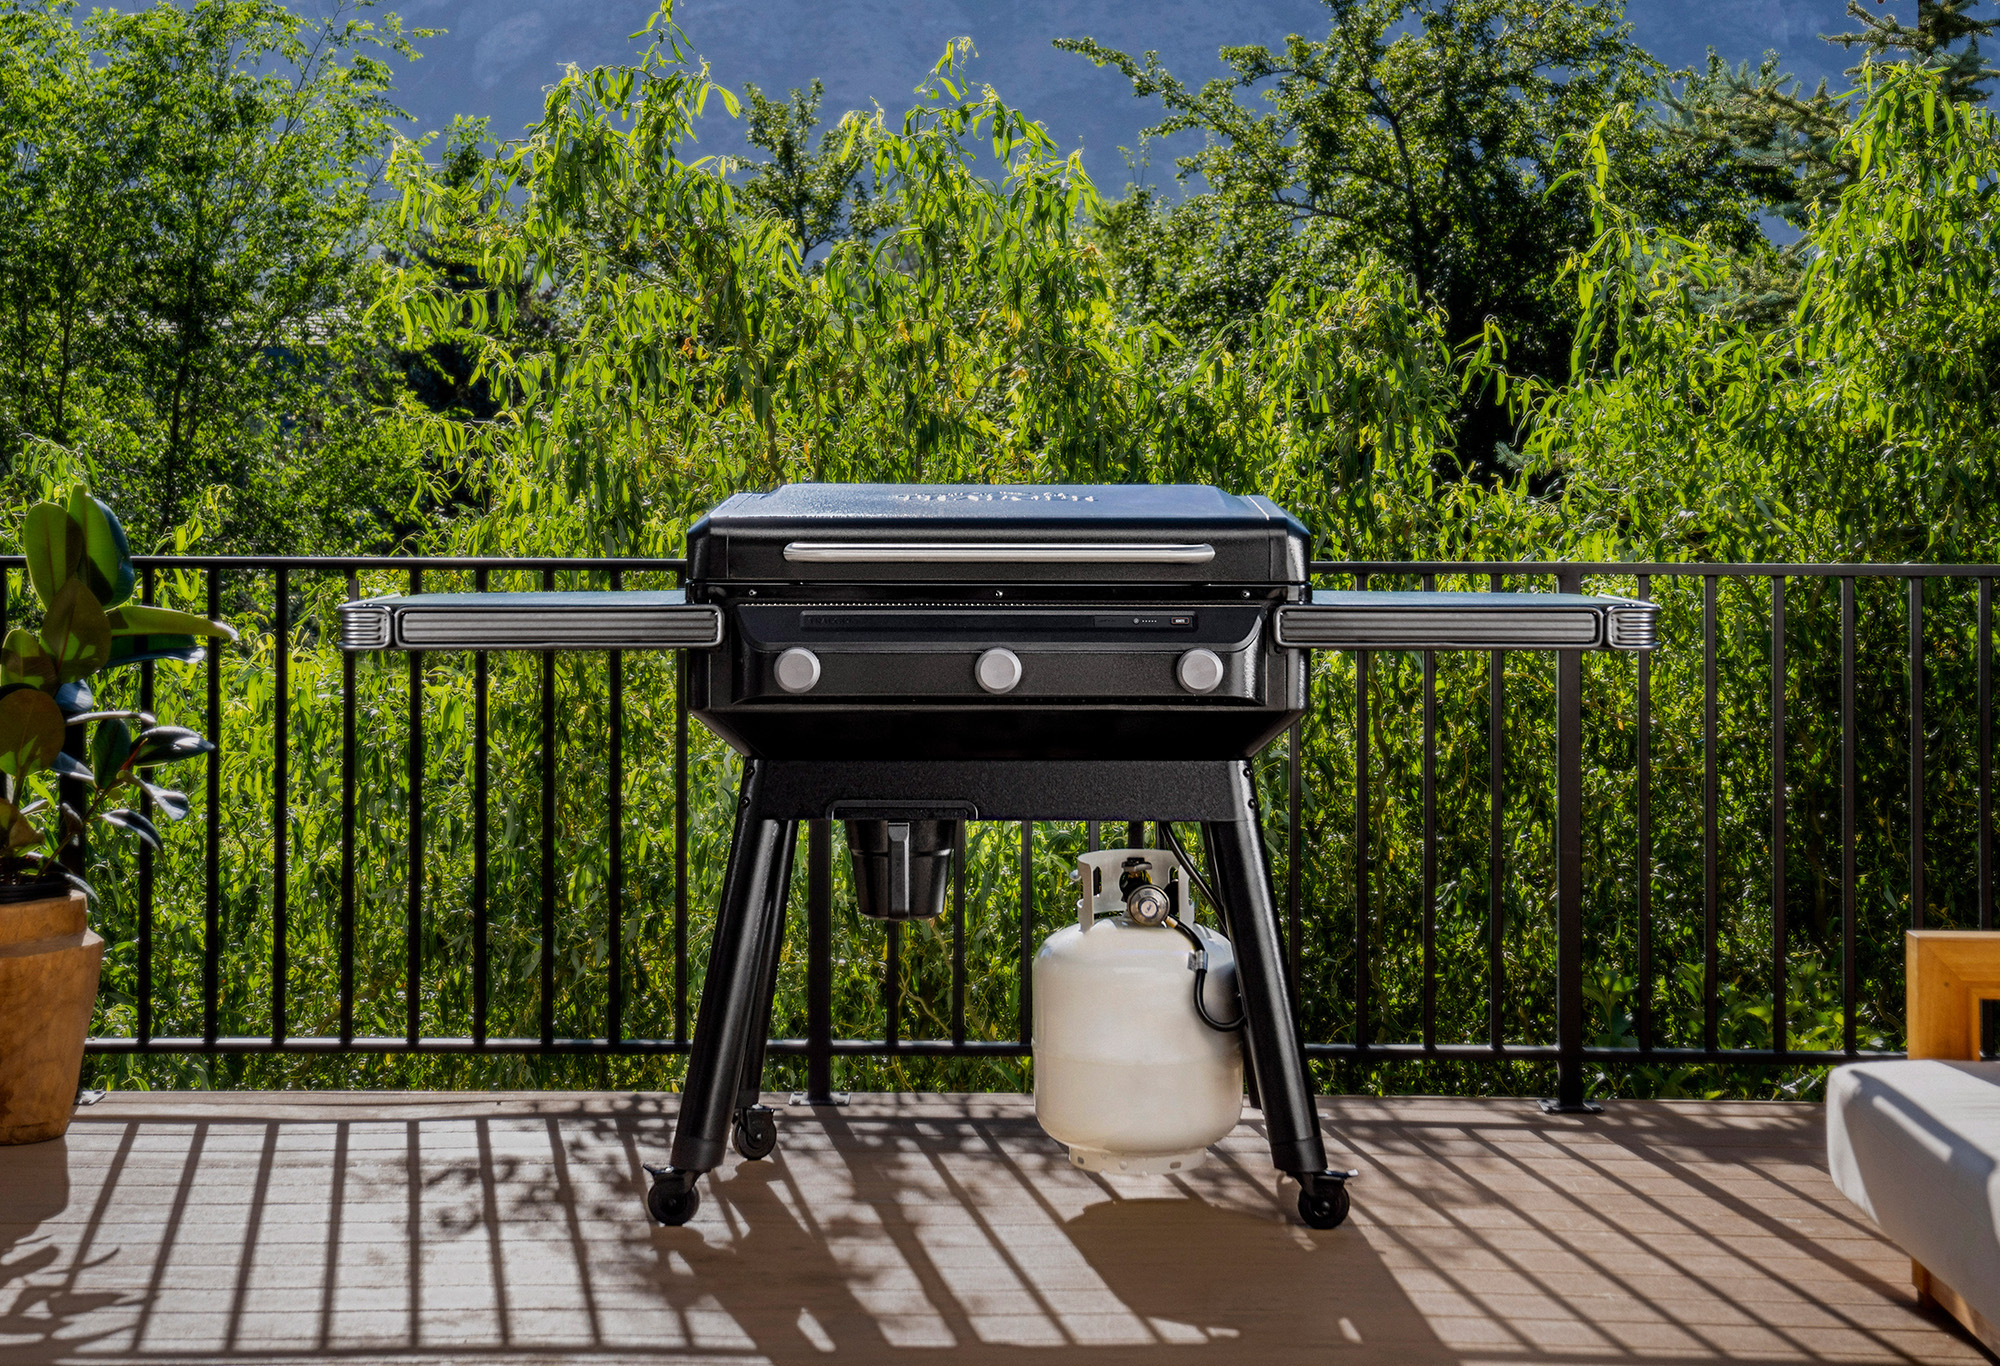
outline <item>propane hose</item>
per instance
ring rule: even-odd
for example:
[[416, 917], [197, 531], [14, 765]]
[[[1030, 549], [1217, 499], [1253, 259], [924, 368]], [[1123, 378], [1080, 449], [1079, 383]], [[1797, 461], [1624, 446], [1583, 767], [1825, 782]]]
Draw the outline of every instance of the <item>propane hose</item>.
[[[1243, 1027], [1246, 1015], [1240, 1004], [1237, 1018], [1230, 1022], [1216, 1021], [1207, 1010], [1204, 997], [1204, 987], [1207, 970], [1207, 948], [1195, 932], [1170, 913], [1165, 922], [1188, 939], [1194, 950], [1190, 960], [1195, 976], [1193, 999], [1196, 1012], [1203, 1023], [1213, 1030], [1226, 1033], [1236, 1032]], [[1210, 904], [1220, 912], [1221, 904], [1211, 886], [1186, 852], [1170, 822], [1160, 821], [1157, 826], [1165, 841]]]
[[1205, 1025], [1218, 1032], [1231, 1033], [1242, 1029], [1246, 1015], [1240, 1005], [1237, 1017], [1234, 1021], [1222, 1022], [1215, 1019], [1208, 1012], [1204, 998], [1205, 979], [1208, 970], [1206, 946], [1194, 930], [1169, 913], [1164, 923], [1181, 933], [1190, 942], [1194, 951], [1190, 956], [1190, 964], [1194, 973], [1193, 1003], [1198, 1016]]
[[1162, 821], [1156, 824], [1170, 849], [1190, 875], [1193, 881], [1209, 904], [1221, 914], [1221, 903], [1207, 880], [1183, 847], [1171, 823]]

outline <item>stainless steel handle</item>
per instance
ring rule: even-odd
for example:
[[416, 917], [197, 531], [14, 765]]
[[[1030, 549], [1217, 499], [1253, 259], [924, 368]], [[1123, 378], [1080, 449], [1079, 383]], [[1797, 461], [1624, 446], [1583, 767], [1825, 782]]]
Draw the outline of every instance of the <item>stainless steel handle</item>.
[[867, 542], [796, 541], [786, 544], [783, 557], [790, 563], [906, 564], [923, 563], [1175, 564], [1204, 565], [1215, 559], [1213, 546], [1203, 543], [1069, 543]]
[[906, 822], [888, 822], [886, 828], [888, 847], [888, 870], [889, 910], [892, 916], [905, 916], [911, 911], [911, 877], [910, 824]]

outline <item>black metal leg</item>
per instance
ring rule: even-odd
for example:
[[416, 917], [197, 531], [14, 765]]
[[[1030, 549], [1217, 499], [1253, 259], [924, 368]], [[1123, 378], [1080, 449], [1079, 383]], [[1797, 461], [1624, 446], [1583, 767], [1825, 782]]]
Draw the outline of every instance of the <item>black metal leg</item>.
[[1344, 1185], [1351, 1173], [1328, 1170], [1280, 938], [1278, 916], [1253, 803], [1242, 821], [1204, 823], [1204, 837], [1211, 852], [1223, 917], [1234, 954], [1253, 1091], [1262, 1106], [1274, 1167], [1298, 1180], [1300, 1216], [1312, 1227], [1329, 1230], [1344, 1220], [1349, 1207]]
[[1254, 810], [1244, 821], [1205, 824], [1204, 832], [1214, 865], [1223, 914], [1234, 953], [1253, 1083], [1264, 1112], [1274, 1165], [1291, 1174], [1322, 1172], [1325, 1156], [1283, 957], [1277, 912]]
[[786, 912], [798, 826], [795, 821], [785, 825], [778, 862], [769, 887], [773, 901], [762, 946], [759, 975], [762, 991], [752, 1018], [754, 1026], [745, 1042], [735, 1104], [738, 1111], [757, 1106], [760, 1097], [778, 968], [786, 927]]
[[671, 1156], [671, 1173], [691, 1189], [693, 1177], [720, 1164], [751, 1037], [765, 1028], [757, 1010], [766, 1004], [765, 949], [773, 919], [783, 912], [780, 873], [787, 868], [786, 838], [793, 828], [788, 822], [761, 818], [755, 809], [763, 765], [753, 759], [745, 773], [727, 874], [708, 964]]

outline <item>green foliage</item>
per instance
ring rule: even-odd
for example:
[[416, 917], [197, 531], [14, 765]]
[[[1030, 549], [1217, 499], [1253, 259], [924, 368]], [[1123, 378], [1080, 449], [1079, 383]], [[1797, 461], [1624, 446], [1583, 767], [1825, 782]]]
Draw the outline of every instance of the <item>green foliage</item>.
[[[46, 609], [38, 635], [18, 627], [8, 633], [0, 660], [0, 820], [7, 828], [0, 858], [0, 883], [74, 885], [91, 892], [73, 868], [92, 820], [137, 837], [150, 848], [160, 848], [159, 836], [147, 810], [177, 821], [190, 809], [186, 796], [153, 783], [151, 769], [212, 751], [213, 744], [185, 727], [160, 725], [145, 711], [97, 711], [87, 681], [112, 665], [162, 657], [198, 661], [203, 652], [192, 648], [158, 649], [158, 632], [172, 631], [234, 641], [231, 627], [189, 614], [125, 602], [137, 581], [122, 525], [110, 508], [79, 485], [61, 503], [41, 502], [28, 509], [21, 535], [32, 585]], [[45, 809], [53, 822], [44, 831], [27, 818]], [[112, 804], [120, 796], [138, 807]], [[142, 725], [135, 737], [127, 721]]]
[[1573, 526], [1595, 530], [1614, 546], [1667, 558], [1818, 560], [1991, 559], [2000, 554], [1991, 493], [2000, 477], [1999, 288], [1991, 202], [2000, 178], [2000, 131], [1990, 110], [1946, 99], [1939, 74], [1904, 67], [1886, 71], [1839, 145], [1858, 173], [1828, 214], [1809, 219], [1802, 259], [1809, 261], [1792, 314], [1776, 326], [1709, 308], [1708, 297], [1728, 281], [1734, 262], [1703, 242], [1648, 229], [1622, 202], [1621, 168], [1603, 140], [1594, 141], [1589, 181], [1600, 236], [1576, 266], [1582, 310], [1573, 383], [1544, 392], [1536, 411], [1535, 456], [1565, 478]]
[[861, 178], [867, 162], [868, 138], [855, 136], [854, 114], [821, 134], [815, 151], [809, 137], [818, 123], [824, 84], [815, 78], [807, 91], [791, 89], [787, 103], [770, 100], [754, 83], [745, 87], [746, 118], [745, 139], [749, 146], [767, 154], [768, 160], [748, 163], [756, 168], [738, 192], [745, 210], [787, 226], [803, 261], [817, 248], [853, 232], [865, 238], [868, 234], [868, 194]]
[[[1683, 89], [1666, 94], [1671, 139], [1731, 170], [1752, 198], [1802, 227], [1811, 214], [1827, 212], [1861, 170], [1844, 133], [1857, 108], [1853, 93], [1831, 94], [1823, 80], [1811, 95], [1801, 95], [1799, 83], [1782, 72], [1777, 54], [1768, 54], [1753, 74], [1746, 62], [1732, 70], [1711, 51], [1704, 72], [1683, 72]], [[1978, 40], [2000, 28], [2000, 20], [1973, 17], [1970, 11], [1980, 0], [1917, 0], [1918, 23], [1906, 26], [1895, 14], [1870, 11], [1857, 0], [1849, 0], [1847, 12], [1862, 28], [1826, 38], [1848, 50], [1863, 48], [1862, 61], [1846, 73], [1858, 87], [1882, 79], [1889, 65], [1935, 67], [1942, 73], [1942, 96], [1953, 103], [1978, 103], [1986, 97], [1982, 88], [2000, 72], [1981, 56]]]
[[[1588, 240], [1589, 205], [1563, 178], [1577, 141], [1617, 106], [1647, 103], [1658, 91], [1662, 69], [1631, 41], [1617, 0], [1327, 0], [1331, 31], [1322, 40], [1292, 35], [1280, 51], [1256, 45], [1222, 50], [1231, 73], [1191, 89], [1162, 67], [1155, 53], [1138, 59], [1085, 38], [1056, 45], [1122, 71], [1141, 98], [1159, 97], [1168, 115], [1147, 136], [1200, 133], [1205, 143], [1178, 162], [1180, 179], [1207, 187], [1173, 210], [1145, 198], [1107, 224], [1122, 259], [1131, 301], [1144, 315], [1204, 331], [1261, 306], [1281, 281], [1341, 281], [1372, 256], [1391, 262], [1444, 317], [1454, 346], [1479, 337], [1489, 322], [1506, 335], [1514, 369], [1535, 376], [1559, 377], [1574, 317], [1557, 279], [1566, 256]], [[1745, 246], [1757, 236], [1737, 186], [1660, 138], [1652, 122], [1631, 119], [1610, 129], [1650, 219]], [[1501, 408], [1476, 391], [1461, 418], [1461, 451], [1485, 469], [1511, 431]]]
[[353, 511], [395, 498], [396, 470], [356, 452], [370, 381], [369, 340], [355, 328], [371, 271], [367, 252], [378, 163], [396, 111], [388, 101], [389, 55], [415, 56], [394, 15], [378, 24], [340, 13], [316, 23], [272, 0], [194, 0], [76, 17], [67, 0], [3, 0], [0, 24], [0, 336], [0, 482], [19, 500], [51, 478], [86, 477], [144, 515], [139, 536], [148, 543], [184, 520], [210, 486], [234, 489], [233, 530], [244, 541], [294, 545], [316, 519], [350, 530]]

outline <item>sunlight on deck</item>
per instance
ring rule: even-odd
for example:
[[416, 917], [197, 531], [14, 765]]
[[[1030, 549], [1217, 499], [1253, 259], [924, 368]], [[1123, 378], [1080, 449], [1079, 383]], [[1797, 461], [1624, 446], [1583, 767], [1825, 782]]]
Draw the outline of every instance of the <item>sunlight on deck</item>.
[[1323, 1100], [1334, 1162], [1360, 1168], [1350, 1224], [1327, 1234], [1299, 1228], [1253, 1124], [1243, 1124], [1203, 1168], [1177, 1178], [1103, 1178], [1068, 1167], [1021, 1097], [859, 1097], [845, 1110], [780, 1111], [780, 1151], [765, 1163], [731, 1163], [709, 1180], [694, 1224], [660, 1230], [643, 1216], [641, 1160], [663, 1161], [674, 1098], [606, 1095], [117, 1094], [80, 1114], [66, 1141], [0, 1151], [0, 1361], [281, 1361], [334, 1355], [349, 1361], [987, 1361], [1529, 1362], [1977, 1362], [1984, 1358], [1946, 1322], [1916, 1309], [1907, 1261], [1835, 1192], [1824, 1172], [1822, 1111], [1815, 1105], [1613, 1103], [1603, 1117], [1547, 1117], [1514, 1100]]

